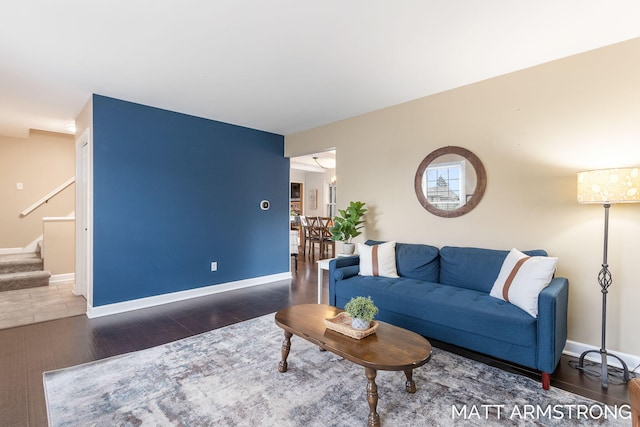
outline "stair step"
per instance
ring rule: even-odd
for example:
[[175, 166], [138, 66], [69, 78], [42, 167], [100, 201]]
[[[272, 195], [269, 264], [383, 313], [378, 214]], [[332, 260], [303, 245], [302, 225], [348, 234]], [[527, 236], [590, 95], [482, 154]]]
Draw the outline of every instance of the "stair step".
[[12, 256], [6, 256], [0, 257], [0, 274], [5, 274], [23, 272], [42, 270], [44, 262], [41, 258], [35, 256], [25, 255], [14, 255]]
[[51, 275], [49, 271], [30, 271], [26, 272], [19, 272], [0, 275], [0, 291], [4, 291], [22, 289], [44, 286], [48, 286]]

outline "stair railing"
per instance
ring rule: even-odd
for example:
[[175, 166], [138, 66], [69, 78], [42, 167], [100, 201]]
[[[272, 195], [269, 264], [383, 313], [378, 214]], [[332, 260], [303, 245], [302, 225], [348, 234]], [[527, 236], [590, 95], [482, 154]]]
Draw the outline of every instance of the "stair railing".
[[72, 177], [56, 188], [32, 205], [30, 206], [20, 213], [20, 217], [25, 217], [36, 209], [43, 204], [48, 202], [52, 198], [69, 186], [75, 182], [75, 177]]

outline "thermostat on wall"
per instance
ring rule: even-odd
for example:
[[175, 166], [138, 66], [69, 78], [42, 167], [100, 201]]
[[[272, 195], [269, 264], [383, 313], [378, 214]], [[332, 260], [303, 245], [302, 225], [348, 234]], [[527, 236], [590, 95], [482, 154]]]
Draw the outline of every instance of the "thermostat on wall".
[[260, 208], [263, 210], [268, 210], [270, 207], [270, 202], [267, 200], [262, 200], [260, 203]]

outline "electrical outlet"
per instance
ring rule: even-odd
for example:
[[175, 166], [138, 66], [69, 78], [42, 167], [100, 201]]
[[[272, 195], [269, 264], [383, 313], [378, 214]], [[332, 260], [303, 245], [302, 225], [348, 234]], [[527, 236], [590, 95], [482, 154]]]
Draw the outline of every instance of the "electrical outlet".
[[218, 267], [218, 263], [216, 262], [211, 262], [211, 271], [217, 271]]

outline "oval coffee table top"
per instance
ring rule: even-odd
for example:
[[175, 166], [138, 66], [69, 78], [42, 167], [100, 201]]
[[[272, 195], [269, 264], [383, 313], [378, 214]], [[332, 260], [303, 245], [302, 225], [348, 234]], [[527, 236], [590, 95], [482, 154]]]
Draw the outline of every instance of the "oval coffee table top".
[[278, 311], [275, 315], [275, 321], [278, 326], [317, 345], [322, 348], [364, 367], [391, 371], [411, 369], [424, 365], [430, 358], [432, 349], [430, 343], [420, 335], [402, 328], [379, 321], [379, 326], [375, 333], [361, 339], [355, 339], [326, 328], [324, 320], [334, 317], [344, 310], [323, 304], [302, 304], [288, 307]]

